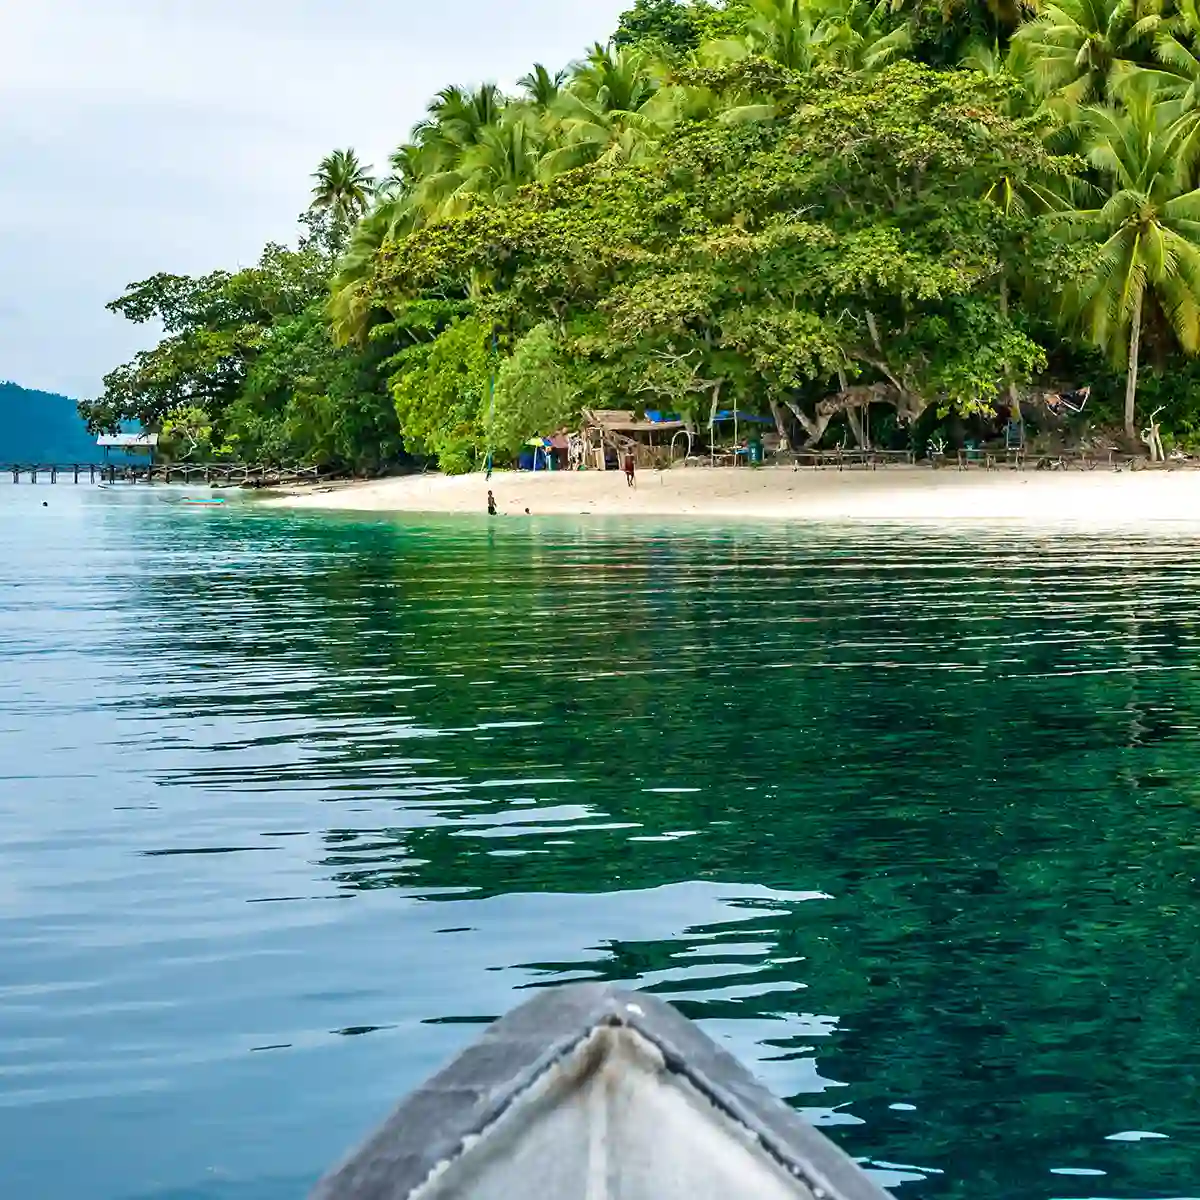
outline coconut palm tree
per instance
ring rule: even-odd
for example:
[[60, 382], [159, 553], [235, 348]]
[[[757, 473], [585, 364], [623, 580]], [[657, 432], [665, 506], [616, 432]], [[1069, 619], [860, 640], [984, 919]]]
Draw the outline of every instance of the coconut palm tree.
[[385, 199], [394, 198], [399, 195], [410, 193], [422, 174], [422, 147], [412, 142], [406, 142], [398, 146], [389, 157], [390, 172], [380, 183], [377, 190], [378, 194]]
[[370, 168], [360, 163], [354, 149], [336, 150], [324, 158], [313, 175], [312, 208], [328, 209], [336, 221], [346, 226], [350, 225], [368, 208], [375, 184]]
[[713, 61], [736, 59], [750, 54], [762, 56], [793, 70], [806, 71], [814, 65], [818, 58], [815, 15], [811, 5], [804, 0], [749, 0], [748, 7], [752, 13], [744, 33], [739, 37], [711, 43], [701, 48], [701, 57]]
[[1195, 0], [1175, 0], [1175, 12], [1170, 19], [1161, 23], [1154, 39], [1153, 54], [1159, 65], [1140, 68], [1134, 72], [1130, 82], [1150, 87], [1159, 101], [1172, 104], [1178, 114], [1200, 114], [1200, 11]]
[[412, 194], [414, 203], [427, 219], [442, 219], [461, 212], [471, 196], [484, 196], [500, 204], [512, 199], [520, 188], [538, 179], [545, 146], [544, 128], [533, 113], [514, 106], [505, 111], [496, 122], [479, 130], [474, 143], [465, 147], [455, 163], [444, 170], [429, 173], [419, 180]]
[[1104, 202], [1099, 207], [1079, 208], [1049, 219], [1063, 222], [1067, 232], [1096, 244], [1096, 259], [1085, 277], [1068, 295], [1068, 312], [1080, 318], [1089, 337], [1126, 370], [1124, 421], [1126, 437], [1135, 438], [1137, 374], [1142, 337], [1149, 318], [1171, 334], [1187, 354], [1200, 351], [1200, 190], [1191, 186], [1199, 138], [1195, 121], [1175, 120], [1149, 94], [1130, 96], [1124, 109], [1107, 105], [1088, 107], [1079, 113], [1089, 163], [1110, 182]]
[[557, 99], [567, 78], [567, 72], [562, 70], [552, 75], [542, 63], [536, 63], [531, 71], [522, 77], [518, 82], [523, 94], [524, 99], [540, 113], [546, 113]]
[[894, 22], [888, 0], [826, 0], [812, 6], [819, 18], [815, 36], [822, 58], [848, 70], [859, 71], [877, 71], [912, 48], [912, 36], [909, 24]]
[[483, 131], [497, 122], [506, 105], [506, 99], [495, 84], [487, 83], [472, 91], [456, 86], [444, 87], [428, 105], [426, 118], [412, 130], [411, 140], [419, 149], [418, 175], [424, 175], [454, 169], [467, 149], [478, 141]]
[[358, 222], [352, 231], [348, 247], [338, 261], [332, 282], [328, 311], [335, 342], [340, 345], [359, 340], [365, 335], [371, 312], [370, 285], [378, 251], [393, 231], [401, 202], [384, 200]]
[[609, 111], [638, 111], [655, 95], [661, 86], [663, 73], [660, 66], [650, 54], [637, 47], [612, 47], [595, 43], [583, 60], [571, 70], [569, 91], [573, 94], [594, 102]]
[[670, 123], [673, 108], [662, 93], [662, 75], [657, 61], [637, 47], [612, 48], [595, 44], [584, 61], [573, 68], [570, 81], [550, 110], [558, 125], [556, 145], [550, 146], [542, 164], [542, 176], [546, 178], [589, 162], [619, 163], [641, 160]]
[[1056, 99], [1065, 112], [1086, 103], [1110, 99], [1150, 46], [1162, 22], [1160, 0], [1055, 0], [1042, 6], [1036, 18], [1021, 27], [1014, 36], [1013, 45], [1028, 64], [1032, 84], [1038, 94]]

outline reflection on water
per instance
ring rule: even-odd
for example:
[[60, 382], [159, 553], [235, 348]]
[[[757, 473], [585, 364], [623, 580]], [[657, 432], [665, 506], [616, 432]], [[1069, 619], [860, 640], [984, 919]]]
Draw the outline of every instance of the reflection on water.
[[347, 520], [173, 504], [171, 491], [0, 491], [0, 1181], [2, 1193], [58, 1200], [274, 1200], [297, 1195], [406, 1090], [531, 987], [598, 978], [650, 989], [675, 1001], [903, 1197], [1184, 1197], [1200, 1175], [1195, 988], [1200, 971], [1196, 566], [1200, 539], [1131, 541], [976, 530], [736, 528], [553, 522]]

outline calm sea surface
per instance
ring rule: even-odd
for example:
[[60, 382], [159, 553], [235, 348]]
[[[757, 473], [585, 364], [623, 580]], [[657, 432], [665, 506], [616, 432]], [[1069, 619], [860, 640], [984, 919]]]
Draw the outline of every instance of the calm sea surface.
[[583, 978], [617, 981], [671, 998], [905, 1200], [910, 1198], [1173, 1197], [1200, 1196], [1200, 537], [1168, 531], [1159, 540], [869, 528], [748, 527], [299, 516], [253, 507], [187, 508], [176, 491], [0, 485], [0, 1195], [41, 1200], [284, 1200], [303, 1191], [417, 1082], [530, 989]]

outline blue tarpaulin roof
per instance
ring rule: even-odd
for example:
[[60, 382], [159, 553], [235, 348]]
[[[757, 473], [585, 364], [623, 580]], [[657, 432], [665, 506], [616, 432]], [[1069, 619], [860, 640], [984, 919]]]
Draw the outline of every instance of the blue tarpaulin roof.
[[773, 425], [775, 421], [771, 418], [749, 413], [739, 410], [723, 410], [716, 413], [713, 421], [736, 420], [743, 422]]

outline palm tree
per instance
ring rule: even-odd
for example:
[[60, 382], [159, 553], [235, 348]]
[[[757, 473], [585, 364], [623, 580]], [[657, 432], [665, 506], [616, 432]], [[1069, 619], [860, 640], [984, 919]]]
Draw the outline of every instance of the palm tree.
[[1123, 110], [1108, 105], [1089, 107], [1080, 113], [1089, 163], [1111, 182], [1101, 207], [1074, 210], [1053, 220], [1065, 220], [1068, 230], [1096, 244], [1096, 262], [1068, 299], [1069, 310], [1081, 319], [1090, 338], [1126, 370], [1124, 425], [1127, 438], [1136, 437], [1136, 397], [1138, 362], [1143, 332], [1151, 316], [1168, 329], [1187, 354], [1200, 351], [1200, 189], [1190, 187], [1199, 138], [1195, 121], [1169, 120], [1169, 114], [1147, 94], [1131, 96]]
[[748, 6], [752, 13], [744, 33], [737, 38], [711, 43], [701, 48], [701, 57], [718, 60], [739, 58], [749, 54], [760, 55], [792, 70], [805, 71], [811, 68], [818, 58], [814, 13], [811, 5], [804, 0], [749, 0]]
[[389, 157], [390, 173], [379, 184], [377, 192], [385, 198], [410, 193], [422, 174], [422, 148], [415, 143], [407, 142], [398, 146]]
[[328, 209], [336, 221], [347, 228], [368, 208], [375, 184], [370, 168], [360, 163], [354, 149], [335, 150], [323, 159], [312, 177], [314, 181], [311, 208]]
[[1056, 0], [1043, 6], [1037, 17], [1019, 29], [1012, 40], [1015, 49], [1026, 57], [1034, 89], [1041, 95], [1057, 99], [1067, 110], [1085, 103], [1112, 98], [1116, 88], [1133, 69], [1142, 47], [1146, 49], [1162, 22], [1158, 0]]
[[540, 113], [548, 111], [559, 96], [567, 76], [567, 71], [560, 71], [552, 75], [542, 63], [537, 63], [530, 72], [517, 81], [526, 101]]
[[558, 124], [557, 146], [550, 146], [541, 166], [543, 178], [591, 162], [617, 163], [641, 160], [670, 123], [673, 110], [662, 90], [662, 80], [658, 64], [639, 47], [610, 48], [596, 44], [585, 59], [573, 69], [569, 84], [560, 94], [551, 111]]
[[506, 99], [495, 83], [485, 83], [473, 91], [456, 86], [451, 86], [441, 89], [427, 107], [427, 118], [413, 130], [413, 139], [429, 155], [447, 151], [452, 157], [476, 140], [482, 130], [497, 121], [506, 104]]
[[595, 43], [583, 61], [575, 65], [571, 73], [570, 93], [594, 102], [609, 111], [637, 111], [655, 95], [661, 86], [662, 72], [652, 56], [637, 47], [614, 48]]
[[1159, 26], [1152, 51], [1160, 66], [1140, 68], [1133, 73], [1132, 83], [1146, 85], [1153, 89], [1157, 99], [1174, 105], [1174, 111], [1182, 114], [1200, 111], [1200, 11], [1195, 0], [1175, 0], [1175, 15]]
[[544, 132], [538, 119], [530, 112], [515, 107], [504, 112], [496, 122], [479, 130], [474, 143], [465, 147], [455, 162], [444, 170], [431, 172], [420, 179], [413, 191], [413, 202], [427, 219], [442, 219], [460, 213], [471, 196], [483, 196], [500, 203], [512, 199], [520, 188], [535, 181], [539, 176], [544, 148]]
[[898, 24], [891, 20], [891, 8], [887, 0], [828, 0], [813, 6], [820, 15], [815, 36], [823, 58], [845, 69], [856, 71], [877, 71], [909, 50], [912, 44], [911, 27], [906, 23]]
[[335, 342], [340, 345], [359, 340], [365, 335], [371, 311], [370, 285], [378, 251], [393, 231], [399, 210], [399, 202], [384, 200], [355, 225], [347, 248], [339, 260], [333, 277], [328, 311]]

